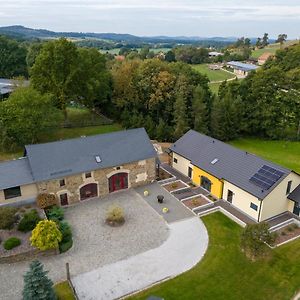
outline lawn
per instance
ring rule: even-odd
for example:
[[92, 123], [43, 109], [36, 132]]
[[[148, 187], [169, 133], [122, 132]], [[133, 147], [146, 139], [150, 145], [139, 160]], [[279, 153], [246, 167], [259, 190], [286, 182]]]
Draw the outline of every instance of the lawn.
[[63, 282], [59, 283], [54, 286], [55, 292], [57, 296], [58, 299], [56, 300], [74, 300], [76, 299], [70, 286], [67, 280]]
[[209, 87], [212, 93], [217, 95], [219, 91], [219, 86], [220, 88], [221, 83], [209, 83]]
[[268, 47], [261, 49], [253, 50], [251, 54], [251, 57], [256, 58], [258, 58], [263, 54], [267, 52], [270, 53], [275, 54], [275, 52], [280, 48], [279, 44], [278, 47], [272, 46], [274, 47]]
[[210, 81], [222, 81], [230, 79], [235, 77], [235, 75], [234, 75], [222, 70], [210, 70], [207, 64], [198, 64], [196, 65], [192, 65], [193, 68], [199, 72], [203, 74], [207, 75]]
[[100, 115], [95, 114], [97, 113], [92, 112], [87, 108], [68, 107], [67, 110], [67, 122], [68, 126], [75, 127], [81, 127], [93, 125], [103, 125], [110, 124], [113, 122], [112, 121], [104, 116]]
[[[169, 48], [151, 48], [150, 51], [152, 51], [156, 54], [160, 52], [162, 52], [166, 53], [171, 50], [173, 49]], [[105, 53], [109, 52], [108, 53], [115, 55], [115, 54], [118, 55], [120, 50], [120, 48], [113, 48], [115, 49], [106, 50], [102, 50], [101, 48], [100, 52], [105, 54]], [[142, 49], [140, 48], [135, 48], [133, 50], [141, 51], [140, 50]]]
[[300, 173], [300, 142], [286, 141], [277, 141], [267, 140], [252, 138], [242, 138], [229, 143], [241, 149], [246, 150], [251, 153], [258, 155], [266, 159], [291, 169], [295, 171]]
[[129, 299], [142, 300], [153, 294], [168, 300], [178, 299], [182, 300], [201, 299], [230, 299], [234, 300], [275, 299], [290, 300], [299, 288], [300, 276], [300, 240], [295, 241], [280, 247], [272, 251], [267, 259], [254, 262], [249, 261], [241, 251], [239, 245], [242, 228], [219, 212], [203, 217], [203, 219], [208, 230], [209, 236], [209, 248], [202, 261], [195, 267], [191, 270], [175, 278], [165, 282], [134, 296]]

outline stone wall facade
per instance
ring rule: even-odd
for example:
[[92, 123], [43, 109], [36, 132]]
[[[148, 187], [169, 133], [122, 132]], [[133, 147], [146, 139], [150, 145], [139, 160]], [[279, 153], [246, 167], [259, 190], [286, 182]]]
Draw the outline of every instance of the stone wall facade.
[[[59, 198], [61, 194], [68, 194], [68, 204], [72, 204], [80, 202], [80, 188], [91, 183], [97, 183], [98, 197], [104, 196], [109, 193], [109, 178], [115, 174], [120, 173], [128, 173], [128, 188], [144, 185], [154, 181], [156, 177], [156, 162], [155, 158], [152, 158], [113, 167], [86, 172], [91, 173], [91, 177], [86, 178], [86, 173], [72, 175], [56, 179], [37, 183], [38, 191], [40, 193], [46, 192], [55, 194]], [[60, 180], [64, 179], [65, 183], [65, 186], [60, 186]]]

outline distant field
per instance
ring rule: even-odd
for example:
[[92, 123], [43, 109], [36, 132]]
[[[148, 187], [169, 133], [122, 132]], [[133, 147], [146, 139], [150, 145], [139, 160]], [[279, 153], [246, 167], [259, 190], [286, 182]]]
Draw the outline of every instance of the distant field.
[[229, 143], [239, 148], [260, 156], [266, 159], [286, 167], [300, 173], [300, 142], [286, 141], [277, 141], [267, 140], [252, 138], [242, 138]]
[[251, 54], [251, 57], [255, 58], [259, 58], [262, 54], [266, 53], [270, 53], [275, 54], [275, 53], [279, 48], [280, 50], [280, 48], [279, 44], [276, 48], [276, 46], [271, 47], [267, 47], [262, 49], [253, 50]]
[[[108, 53], [106, 52], [113, 54], [113, 55], [118, 54], [119, 54], [120, 48], [113, 48], [115, 49], [107, 50], [100, 50], [101, 53]], [[153, 53], [165, 52], [165, 53], [169, 51], [170, 50], [172, 49], [168, 48], [152, 48], [149, 50], [155, 52]], [[136, 48], [137, 51], [139, 51], [142, 49], [140, 48]]]
[[[271, 44], [266, 47], [262, 49], [259, 49], [252, 51], [251, 57], [257, 58], [263, 54], [264, 53], [268, 52], [274, 54], [275, 54], [276, 51], [280, 49], [280, 44], [278, 43], [273, 43], [275, 44]], [[284, 43], [282, 47], [287, 47], [295, 44], [300, 42], [297, 40], [292, 40], [290, 41], [286, 41], [288, 42]]]
[[222, 70], [210, 70], [207, 64], [198, 64], [196, 65], [192, 65], [193, 68], [199, 72], [203, 74], [207, 75], [210, 81], [222, 81], [233, 78], [236, 76], [234, 75]]

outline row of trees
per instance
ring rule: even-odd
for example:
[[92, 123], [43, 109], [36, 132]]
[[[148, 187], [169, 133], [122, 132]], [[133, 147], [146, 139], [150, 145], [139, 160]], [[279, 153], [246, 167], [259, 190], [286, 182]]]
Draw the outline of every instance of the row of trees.
[[[268, 61], [263, 68], [251, 74], [244, 80], [240, 82], [237, 81], [225, 83], [220, 87], [219, 94], [219, 98], [224, 102], [228, 97], [227, 104], [227, 111], [231, 111], [230, 117], [231, 127], [231, 138], [238, 135], [244, 135], [261, 136], [276, 139], [288, 138], [295, 139], [300, 137], [300, 51], [300, 45], [298, 45], [277, 51], [275, 59]], [[224, 139], [225, 137], [221, 135], [219, 137]], [[234, 108], [229, 106], [234, 104]], [[223, 122], [224, 127], [227, 124]]]

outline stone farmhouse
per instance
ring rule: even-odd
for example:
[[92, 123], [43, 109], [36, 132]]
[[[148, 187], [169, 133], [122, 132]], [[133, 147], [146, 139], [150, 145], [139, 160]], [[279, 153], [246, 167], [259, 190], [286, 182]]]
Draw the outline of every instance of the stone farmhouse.
[[57, 196], [62, 206], [72, 204], [96, 197], [100, 197], [116, 191], [146, 184], [156, 179], [156, 166], [157, 154], [145, 130], [141, 128], [92, 136], [41, 144], [29, 145], [25, 146], [24, 158], [0, 163], [0, 205], [21, 205], [33, 203], [39, 193], [52, 193]]
[[171, 164], [176, 170], [189, 177], [195, 185], [200, 186], [208, 191], [216, 198], [228, 201], [231, 205], [245, 214], [253, 220], [257, 222], [263, 221], [284, 213], [287, 211], [299, 216], [300, 212], [300, 175], [293, 171], [263, 159], [257, 156], [235, 148], [223, 142], [192, 130], [190, 130], [170, 147], [170, 152]]

